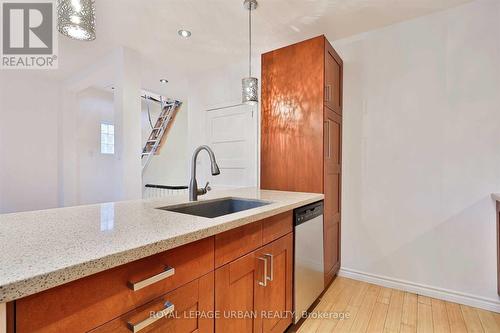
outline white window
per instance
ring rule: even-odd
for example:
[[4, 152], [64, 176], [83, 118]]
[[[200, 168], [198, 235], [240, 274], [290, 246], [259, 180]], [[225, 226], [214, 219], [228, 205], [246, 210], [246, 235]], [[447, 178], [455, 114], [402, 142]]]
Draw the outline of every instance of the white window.
[[101, 153], [104, 154], [114, 154], [114, 125], [103, 123], [101, 123]]

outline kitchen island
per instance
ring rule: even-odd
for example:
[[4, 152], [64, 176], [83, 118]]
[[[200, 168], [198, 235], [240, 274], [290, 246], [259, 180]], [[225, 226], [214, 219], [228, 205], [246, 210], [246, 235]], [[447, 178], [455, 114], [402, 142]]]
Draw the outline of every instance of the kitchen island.
[[[0, 215], [0, 303], [5, 303], [0, 308], [0, 313], [12, 312], [11, 308], [16, 304], [16, 331], [21, 332], [25, 324], [18, 316], [24, 311], [32, 309], [31, 299], [48, 303], [54, 290], [60, 302], [63, 295], [85, 299], [85, 293], [94, 293], [90, 283], [119, 283], [108, 280], [120, 275], [123, 277], [129, 273], [127, 284], [129, 294], [117, 287], [115, 294], [103, 295], [103, 306], [108, 308], [114, 303], [109, 299], [117, 296], [120, 301], [129, 300], [130, 304], [115, 311], [126, 311], [135, 320], [132, 306], [147, 306], [148, 311], [156, 306], [148, 303], [164, 294], [185, 288], [185, 293], [195, 294], [194, 290], [201, 286], [218, 285], [217, 275], [223, 276], [231, 269], [231, 265], [242, 265], [239, 260], [251, 262], [257, 276], [264, 273], [264, 280], [257, 281], [264, 285], [274, 278], [267, 273], [275, 259], [270, 254], [253, 252], [269, 244], [289, 246], [293, 228], [291, 210], [323, 199], [323, 194], [317, 194], [261, 190], [253, 188], [225, 191], [215, 191], [204, 197], [203, 201], [232, 197], [269, 201], [268, 205], [214, 218], [207, 218], [156, 209], [161, 207], [186, 203], [186, 196], [175, 196], [154, 200], [129, 201]], [[161, 288], [162, 282], [151, 282], [157, 290], [148, 293], [141, 282], [149, 280], [149, 276], [162, 265], [166, 266], [165, 281], [173, 279]], [[79, 320], [56, 318], [45, 327], [37, 326], [40, 331], [55, 332]], [[87, 311], [92, 304], [87, 304], [84, 309], [75, 309], [71, 316], [76, 317], [103, 312], [98, 308]], [[290, 274], [292, 249], [287, 248], [288, 254], [283, 259], [289, 267], [275, 274]], [[167, 266], [168, 262], [158, 263], [159, 260], [176, 262], [180, 267], [176, 270]], [[219, 331], [229, 330], [232, 324], [226, 320], [221, 325]], [[211, 301], [213, 291], [206, 297], [207, 309], [214, 309]], [[134, 268], [144, 268], [144, 272], [130, 272]], [[78, 295], [70, 287], [78, 284]], [[99, 326], [106, 323], [95, 321]], [[128, 329], [138, 331], [140, 327]], [[236, 320], [240, 325], [247, 323]], [[228, 299], [219, 300], [227, 303]]]

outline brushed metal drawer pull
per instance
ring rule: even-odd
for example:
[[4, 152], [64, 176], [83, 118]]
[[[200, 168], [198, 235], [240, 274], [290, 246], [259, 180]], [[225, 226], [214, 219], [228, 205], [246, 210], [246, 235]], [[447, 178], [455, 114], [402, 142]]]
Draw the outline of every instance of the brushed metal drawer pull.
[[265, 258], [259, 257], [258, 259], [264, 262], [264, 267], [263, 282], [261, 281], [258, 282], [259, 285], [265, 287], [267, 286], [267, 271], [268, 273], [267, 266], [267, 258]]
[[266, 274], [266, 279], [270, 281], [273, 281], [274, 275], [274, 256], [271, 254], [264, 254], [264, 256], [266, 256], [270, 258], [270, 276], [267, 276]]
[[150, 315], [148, 318], [136, 324], [135, 325], [129, 322], [127, 324], [128, 328], [133, 332], [135, 333], [149, 326], [160, 319], [161, 319], [168, 316], [169, 315], [174, 312], [175, 308], [174, 304], [170, 303], [171, 302], [166, 302], [164, 305], [165, 308], [162, 310]]
[[134, 283], [129, 281], [128, 284], [129, 288], [133, 290], [133, 291], [137, 291], [143, 288], [160, 281], [171, 276], [175, 274], [175, 268], [167, 266], [163, 272], [148, 278], [139, 282]]

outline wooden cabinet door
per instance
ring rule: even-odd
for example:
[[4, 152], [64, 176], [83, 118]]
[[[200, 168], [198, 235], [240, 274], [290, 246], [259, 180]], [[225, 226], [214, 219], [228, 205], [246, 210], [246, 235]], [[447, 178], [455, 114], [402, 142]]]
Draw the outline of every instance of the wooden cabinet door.
[[322, 149], [323, 135], [321, 129], [322, 123], [324, 79], [324, 49], [325, 39], [323, 35], [315, 38], [262, 54], [261, 131], [261, 189], [307, 192], [322, 193]]
[[215, 320], [215, 332], [220, 333], [246, 332], [251, 333], [283, 332], [292, 322], [292, 291], [293, 257], [293, 237], [290, 233], [275, 241], [220, 268], [215, 271], [215, 307], [217, 316]]
[[259, 311], [262, 318], [262, 333], [283, 333], [292, 322], [292, 285], [293, 263], [293, 237], [291, 232], [281, 238], [261, 248], [257, 253], [258, 258], [267, 258], [267, 276], [265, 286], [260, 289], [261, 293], [257, 296], [262, 297], [259, 303], [263, 306]]
[[215, 320], [215, 331], [219, 333], [230, 333], [237, 332], [246, 333], [261, 332], [262, 322], [256, 312], [259, 307], [258, 301], [261, 297], [256, 297], [263, 287], [259, 285], [263, 277], [263, 265], [256, 255], [256, 252], [252, 252], [234, 261], [215, 270], [215, 307], [217, 316]]
[[326, 106], [335, 112], [341, 115], [342, 113], [342, 88], [341, 84], [342, 80], [342, 62], [340, 58], [332, 47], [326, 39], [325, 42], [325, 77], [324, 98], [324, 102]]
[[325, 196], [324, 203], [324, 255], [325, 277], [325, 284], [329, 283], [340, 267], [340, 240], [341, 194], [341, 152], [342, 120], [338, 114], [325, 107], [324, 138], [324, 192]]

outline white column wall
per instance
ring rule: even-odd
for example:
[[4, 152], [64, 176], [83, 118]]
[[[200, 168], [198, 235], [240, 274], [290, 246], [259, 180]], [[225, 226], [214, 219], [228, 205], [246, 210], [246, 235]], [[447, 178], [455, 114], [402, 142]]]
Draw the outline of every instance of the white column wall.
[[138, 199], [142, 197], [141, 138], [142, 129], [141, 124], [141, 106], [140, 95], [141, 89], [140, 66], [140, 55], [135, 51], [123, 47], [120, 51], [119, 65], [117, 67], [115, 90], [115, 132], [116, 144], [115, 148], [118, 155], [119, 162], [117, 170], [119, 177], [118, 186], [119, 200]]

